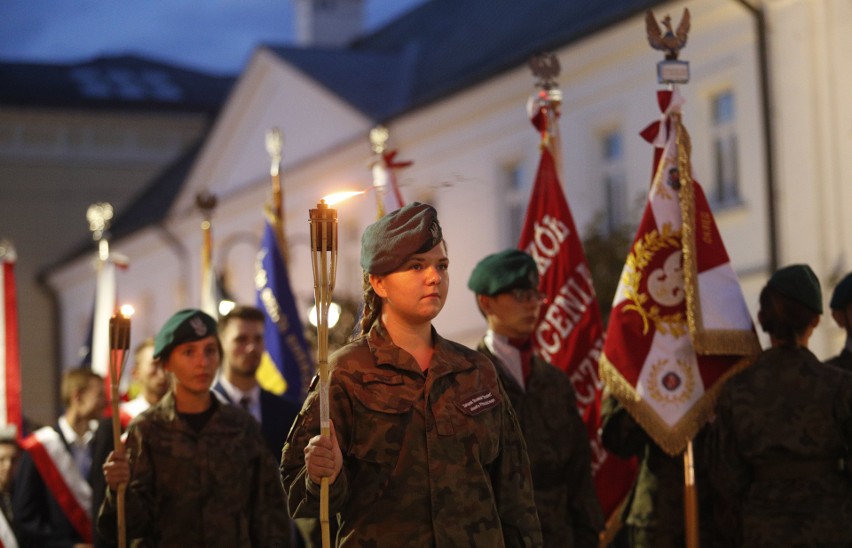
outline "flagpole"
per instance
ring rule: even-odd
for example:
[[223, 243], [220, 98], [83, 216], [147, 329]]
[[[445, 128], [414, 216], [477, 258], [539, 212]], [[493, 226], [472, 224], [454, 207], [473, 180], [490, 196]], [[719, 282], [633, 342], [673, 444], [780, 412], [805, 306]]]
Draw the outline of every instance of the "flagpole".
[[[336, 278], [338, 242], [337, 233], [337, 210], [330, 207], [321, 199], [316, 208], [309, 211], [315, 302], [317, 313], [317, 360], [319, 372], [320, 422], [321, 436], [330, 436], [329, 391], [328, 346], [328, 313]], [[329, 519], [329, 478], [324, 476], [321, 480], [320, 509], [320, 519], [323, 548], [331, 548]]]
[[86, 216], [92, 236], [98, 247], [97, 262], [96, 303], [93, 320], [92, 340], [90, 352], [92, 370], [100, 375], [106, 376], [108, 369], [108, 341], [103, 338], [108, 336], [108, 322], [114, 307], [114, 277], [109, 276], [110, 249], [107, 234], [113, 215], [112, 205], [104, 201], [89, 205]]
[[[658, 83], [667, 85], [672, 93], [676, 93], [677, 85], [689, 82], [689, 62], [678, 59], [681, 48], [685, 47], [690, 26], [690, 12], [685, 8], [677, 29], [673, 29], [671, 17], [667, 14], [662, 20], [665, 31], [660, 28], [651, 10], [646, 11], [646, 32], [650, 46], [665, 53], [664, 60], [657, 63]], [[685, 538], [687, 548], [696, 548], [700, 547], [697, 487], [695, 481], [695, 475], [692, 440], [689, 440], [683, 453], [684, 483], [684, 516]], [[677, 163], [680, 186], [688, 187], [684, 195], [691, 197], [692, 177], [690, 166], [681, 162], [686, 144], [681, 137], [681, 129], [680, 112], [675, 112], [672, 117], [673, 121], [671, 131], [677, 131], [676, 145], [678, 158]], [[687, 225], [687, 219], [682, 219], [683, 238], [687, 238], [693, 228]], [[660, 154], [659, 165], [654, 170], [660, 170], [664, 159]], [[687, 259], [684, 253], [683, 261]], [[659, 174], [655, 174], [654, 181]]]
[[203, 239], [201, 253], [201, 275], [200, 308], [215, 318], [218, 317], [218, 305], [214, 296], [214, 272], [212, 262], [213, 245], [212, 240], [212, 215], [217, 203], [217, 196], [205, 190], [196, 195], [196, 205], [202, 213], [202, 221], [201, 226]]
[[266, 135], [266, 148], [271, 160], [270, 171], [270, 176], [272, 188], [272, 203], [268, 212], [271, 217], [271, 223], [274, 229], [276, 238], [285, 266], [289, 264], [288, 259], [288, 250], [284, 227], [283, 189], [280, 172], [281, 161], [283, 156], [283, 136], [278, 128], [271, 128]]
[[389, 135], [388, 129], [380, 125], [372, 128], [369, 135], [371, 143], [371, 147], [375, 155], [372, 166], [373, 176], [373, 183], [377, 207], [377, 218], [381, 218], [386, 214], [384, 204], [385, 194], [387, 191], [387, 168], [384, 164], [384, 159], [383, 155]]
[[[543, 118], [542, 122], [539, 126], [541, 137], [540, 146], [545, 147], [549, 150], [553, 158], [559, 180], [563, 182], [561, 143], [558, 125], [562, 95], [555, 78], [560, 74], [561, 68], [557, 57], [552, 53], [543, 53], [533, 56], [530, 60], [530, 68], [537, 79], [535, 86], [541, 89], [535, 96], [531, 98], [530, 110], [536, 109]], [[530, 112], [531, 117], [535, 117], [534, 112]]]
[[373, 177], [373, 189], [375, 194], [377, 209], [377, 218], [381, 218], [386, 214], [405, 205], [405, 202], [400, 191], [396, 176], [396, 170], [411, 166], [414, 161], [396, 161], [395, 157], [398, 151], [388, 149], [387, 144], [389, 137], [389, 131], [383, 126], [379, 125], [372, 128], [369, 135], [374, 156], [370, 163]]

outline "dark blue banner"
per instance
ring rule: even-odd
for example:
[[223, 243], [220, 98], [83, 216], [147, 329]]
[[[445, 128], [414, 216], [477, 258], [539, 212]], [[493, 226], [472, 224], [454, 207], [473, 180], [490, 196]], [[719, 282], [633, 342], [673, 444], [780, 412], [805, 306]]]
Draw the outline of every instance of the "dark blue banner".
[[[265, 314], [265, 342], [268, 355], [286, 385], [282, 396], [300, 407], [306, 396], [308, 387], [315, 370], [314, 360], [310, 356], [298, 310], [290, 285], [288, 274], [272, 226], [266, 221], [257, 261], [256, 283], [257, 297], [257, 305]], [[261, 385], [266, 384], [263, 379], [259, 379]]]

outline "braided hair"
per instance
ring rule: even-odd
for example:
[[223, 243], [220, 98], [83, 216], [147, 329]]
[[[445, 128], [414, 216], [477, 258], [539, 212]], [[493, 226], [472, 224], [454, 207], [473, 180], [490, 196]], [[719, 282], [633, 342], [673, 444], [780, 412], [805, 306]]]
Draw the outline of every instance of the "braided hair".
[[357, 338], [366, 335], [381, 316], [382, 306], [382, 300], [375, 292], [370, 281], [370, 274], [364, 270], [363, 277], [363, 308], [359, 328], [356, 332], [353, 338]]

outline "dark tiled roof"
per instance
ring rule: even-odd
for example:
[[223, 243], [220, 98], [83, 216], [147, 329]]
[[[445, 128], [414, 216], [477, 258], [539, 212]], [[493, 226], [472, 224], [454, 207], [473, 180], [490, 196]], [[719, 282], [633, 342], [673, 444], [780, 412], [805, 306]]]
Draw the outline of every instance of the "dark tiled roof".
[[[286, 61], [313, 78], [376, 121], [383, 121], [441, 98], [525, 63], [535, 53], [554, 50], [665, 2], [661, 0], [430, 0], [373, 33], [356, 41], [344, 50], [303, 50], [281, 47], [270, 48]], [[570, 76], [562, 74], [563, 83]], [[645, 32], [642, 26], [636, 33]]]
[[0, 62], [0, 104], [21, 106], [46, 107], [136, 110], [157, 110], [214, 113], [222, 106], [235, 80], [233, 77], [211, 75], [133, 56], [100, 57], [78, 64], [41, 64], [10, 62]]
[[[164, 219], [168, 214], [172, 204], [180, 191], [201, 149], [204, 139], [202, 138], [183, 153], [180, 157], [167, 167], [118, 214], [108, 233], [109, 242], [115, 242], [145, 227], [150, 226]], [[75, 247], [71, 252], [60, 260], [44, 269], [39, 276], [42, 277], [55, 268], [88, 253], [94, 253], [96, 245], [90, 238]]]

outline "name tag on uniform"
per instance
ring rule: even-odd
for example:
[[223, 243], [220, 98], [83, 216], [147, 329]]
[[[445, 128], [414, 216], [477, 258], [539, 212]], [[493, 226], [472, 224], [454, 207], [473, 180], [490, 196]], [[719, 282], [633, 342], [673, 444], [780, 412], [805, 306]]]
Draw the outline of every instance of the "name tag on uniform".
[[456, 402], [456, 405], [465, 413], [469, 415], [477, 415], [498, 405], [499, 401], [495, 395], [490, 390], [486, 390], [466, 397], [466, 399]]

